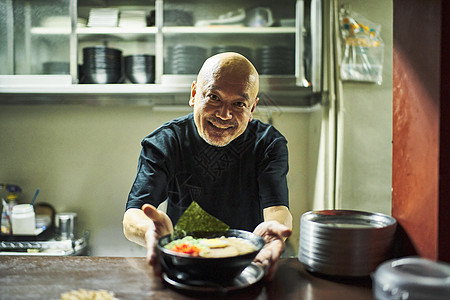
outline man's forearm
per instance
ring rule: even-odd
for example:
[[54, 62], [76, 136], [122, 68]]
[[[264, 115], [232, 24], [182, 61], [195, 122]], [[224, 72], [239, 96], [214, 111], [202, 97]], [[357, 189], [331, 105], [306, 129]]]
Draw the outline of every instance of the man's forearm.
[[273, 220], [278, 222], [286, 226], [290, 229], [292, 229], [292, 216], [289, 210], [286, 206], [275, 206], [271, 207], [265, 208], [263, 212], [264, 216], [264, 221], [269, 221]]

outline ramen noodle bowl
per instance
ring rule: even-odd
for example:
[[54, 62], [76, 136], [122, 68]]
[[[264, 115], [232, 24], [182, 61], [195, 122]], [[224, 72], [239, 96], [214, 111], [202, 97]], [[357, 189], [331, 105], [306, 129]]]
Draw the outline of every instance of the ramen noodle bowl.
[[[168, 277], [177, 279], [184, 278], [217, 282], [221, 284], [232, 281], [238, 275], [248, 266], [250, 265], [257, 254], [265, 244], [264, 240], [260, 236], [250, 232], [242, 230], [231, 229], [224, 232], [208, 233], [200, 232], [192, 233], [190, 237], [174, 236], [169, 234], [159, 239], [157, 245], [159, 256], [163, 271]], [[170, 250], [175, 244], [181, 245], [187, 242], [187, 246], [198, 247], [199, 249], [196, 254], [189, 254], [177, 252]]]
[[236, 237], [224, 237], [224, 236], [217, 238], [199, 238], [197, 239], [191, 236], [188, 236], [181, 239], [177, 239], [166, 245], [165, 248], [177, 252], [208, 258], [230, 257], [249, 253], [254, 251], [257, 249], [253, 244], [242, 238]]

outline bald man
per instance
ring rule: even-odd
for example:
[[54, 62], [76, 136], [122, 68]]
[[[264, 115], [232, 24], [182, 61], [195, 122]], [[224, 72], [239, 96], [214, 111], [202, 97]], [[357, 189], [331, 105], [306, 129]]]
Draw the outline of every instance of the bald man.
[[[253, 119], [253, 113], [258, 102], [259, 76], [254, 66], [242, 55], [235, 53], [220, 53], [206, 60], [191, 88], [189, 104], [193, 109], [193, 113], [167, 122], [143, 139], [137, 174], [129, 195], [123, 220], [124, 235], [130, 240], [147, 248], [147, 259], [158, 274], [158, 268], [155, 247], [157, 239], [173, 231], [173, 226], [192, 201], [196, 201], [204, 210], [226, 223], [232, 228], [252, 231], [265, 238], [266, 244], [254, 261], [264, 267], [268, 279], [272, 278], [279, 258], [284, 248], [284, 241], [291, 234], [292, 224], [292, 217], [289, 211], [288, 192], [286, 178], [288, 170], [287, 140], [272, 126]], [[167, 213], [155, 209], [167, 199]]]

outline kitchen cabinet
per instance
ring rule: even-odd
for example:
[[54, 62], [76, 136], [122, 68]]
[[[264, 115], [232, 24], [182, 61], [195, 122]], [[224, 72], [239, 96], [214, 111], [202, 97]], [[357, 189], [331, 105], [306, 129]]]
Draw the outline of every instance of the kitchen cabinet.
[[47, 1], [43, 0], [31, 1], [17, 0], [19, 1], [3, 0], [0, 3], [0, 66], [0, 75], [27, 75], [50, 74], [69, 74], [70, 48], [70, 35], [71, 31], [70, 22], [70, 0], [59, 0]]
[[[290, 0], [280, 5], [273, 0], [255, 1], [218, 1], [196, 0], [192, 1], [168, 0], [127, 1], [121, 0], [66, 0], [38, 1], [34, 6], [42, 10], [47, 6], [58, 7], [57, 12], [51, 13], [44, 19], [51, 24], [31, 22], [24, 30], [23, 39], [25, 45], [38, 41], [47, 41], [63, 37], [59, 42], [47, 42], [45, 47], [34, 52], [34, 46], [28, 46], [28, 54], [19, 53], [16, 38], [17, 3], [10, 0], [0, 0], [0, 4], [6, 8], [5, 23], [0, 38], [8, 42], [0, 44], [8, 49], [0, 59], [7, 63], [9, 56], [26, 57], [25, 62], [18, 59], [0, 77], [0, 104], [56, 102], [63, 103], [90, 102], [158, 104], [172, 104], [185, 103], [190, 87], [204, 59], [216, 53], [224, 51], [237, 51], [247, 56], [254, 63], [261, 75], [261, 103], [268, 105], [312, 106], [320, 102], [322, 66], [320, 62], [321, 32], [315, 29], [320, 28], [321, 18], [320, 0]], [[154, 56], [154, 83], [134, 84], [124, 76], [120, 83], [104, 84], [84, 84], [81, 75], [83, 60], [83, 49], [95, 46], [104, 46], [121, 50], [123, 56], [142, 54]], [[119, 22], [113, 26], [90, 26], [90, 13], [99, 8], [117, 9]], [[144, 12], [144, 24], [121, 24], [121, 15], [137, 11]], [[59, 64], [66, 67], [62, 73], [46, 68], [46, 64]], [[25, 7], [30, 6], [29, 1], [16, 1]], [[31, 20], [37, 18], [34, 11], [28, 11]], [[124, 94], [132, 96], [133, 102], [123, 98]], [[15, 27], [12, 31], [7, 28], [12, 22]]]

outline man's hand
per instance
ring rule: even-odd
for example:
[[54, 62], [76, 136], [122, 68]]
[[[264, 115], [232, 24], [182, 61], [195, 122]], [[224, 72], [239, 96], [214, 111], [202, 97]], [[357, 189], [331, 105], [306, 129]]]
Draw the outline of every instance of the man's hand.
[[264, 268], [266, 278], [271, 281], [278, 265], [279, 258], [283, 251], [285, 246], [284, 240], [291, 235], [292, 230], [288, 227], [276, 221], [266, 221], [261, 223], [255, 228], [254, 233], [261, 236], [265, 240], [266, 244], [261, 250], [255, 258], [254, 262], [260, 265]]
[[156, 244], [159, 238], [173, 232], [173, 226], [171, 221], [167, 214], [161, 211], [149, 204], [144, 204], [141, 209], [132, 208], [127, 210], [124, 215], [123, 223], [124, 233], [127, 239], [147, 248], [147, 259], [150, 265], [154, 267], [155, 274], [160, 274], [160, 267], [158, 263], [156, 248]]
[[152, 220], [148, 229], [145, 233], [144, 239], [146, 244], [147, 252], [147, 260], [155, 269], [156, 273], [159, 273], [160, 269], [159, 268], [157, 256], [156, 245], [159, 238], [165, 235], [169, 234], [173, 232], [173, 226], [171, 221], [167, 214], [163, 212], [158, 210], [153, 206], [149, 204], [143, 204], [142, 209], [146, 216]]

